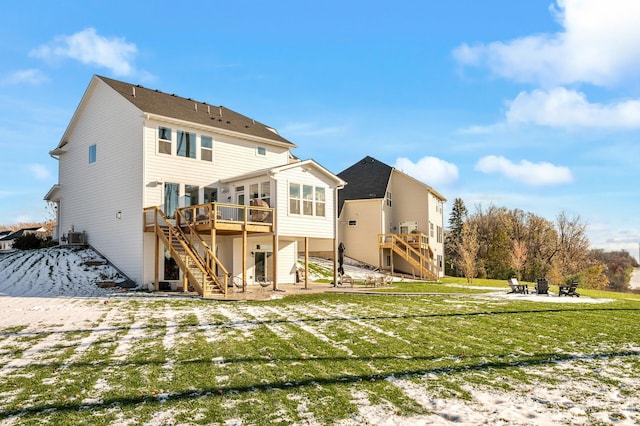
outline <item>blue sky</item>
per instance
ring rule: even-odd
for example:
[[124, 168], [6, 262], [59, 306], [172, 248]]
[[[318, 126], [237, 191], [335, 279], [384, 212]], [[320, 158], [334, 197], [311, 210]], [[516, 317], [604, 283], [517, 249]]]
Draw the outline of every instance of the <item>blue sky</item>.
[[215, 104], [221, 104], [277, 128], [282, 135], [298, 145], [296, 156], [314, 159], [336, 174], [368, 154], [435, 187], [451, 201], [460, 196], [472, 212], [477, 205], [515, 207], [554, 220], [561, 211], [582, 217], [594, 247], [610, 250], [626, 249], [637, 258], [640, 239], [640, 166], [640, 29], [640, 2], [633, 0], [509, 0], [393, 1], [237, 1], [233, 2], [63, 1], [12, 2], [3, 6], [4, 21], [0, 29], [0, 171], [0, 225], [47, 218], [43, 196], [57, 180], [57, 163], [48, 154], [57, 144], [94, 73]]

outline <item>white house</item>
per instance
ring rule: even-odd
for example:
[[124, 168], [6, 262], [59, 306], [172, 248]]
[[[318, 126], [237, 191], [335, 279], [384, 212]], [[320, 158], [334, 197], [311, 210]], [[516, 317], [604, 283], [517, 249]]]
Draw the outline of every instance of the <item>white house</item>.
[[263, 281], [278, 283], [295, 283], [298, 252], [307, 251], [312, 242], [336, 247], [338, 190], [346, 183], [313, 160], [300, 161], [291, 152], [295, 145], [278, 134], [275, 129], [226, 108], [99, 76], [94, 76], [58, 145], [50, 154], [59, 161], [59, 179], [44, 198], [57, 204], [57, 237], [63, 242], [89, 244], [138, 284], [168, 282], [174, 287], [192, 287], [201, 293], [227, 292], [227, 276], [241, 278], [249, 285]]

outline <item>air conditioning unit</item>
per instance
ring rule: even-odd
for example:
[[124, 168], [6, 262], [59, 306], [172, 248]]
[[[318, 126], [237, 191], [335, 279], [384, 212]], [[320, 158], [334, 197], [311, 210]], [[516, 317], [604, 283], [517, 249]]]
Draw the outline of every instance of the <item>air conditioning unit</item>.
[[85, 241], [85, 233], [83, 232], [69, 232], [68, 235], [68, 244], [73, 245], [73, 244], [78, 245], [82, 245], [86, 244]]

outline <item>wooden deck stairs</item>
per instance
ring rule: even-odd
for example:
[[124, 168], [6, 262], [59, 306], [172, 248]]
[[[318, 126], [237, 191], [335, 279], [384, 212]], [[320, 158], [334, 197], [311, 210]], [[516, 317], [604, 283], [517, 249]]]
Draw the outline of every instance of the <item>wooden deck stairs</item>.
[[182, 226], [176, 226], [171, 223], [159, 207], [145, 208], [145, 230], [152, 230], [169, 252], [182, 272], [184, 279], [183, 285], [186, 292], [188, 285], [203, 297], [219, 294], [226, 294], [228, 287], [228, 272], [209, 247], [200, 236], [193, 226], [182, 215], [179, 209], [176, 213], [178, 221]]
[[379, 234], [379, 249], [389, 249], [393, 253], [406, 261], [413, 269], [413, 274], [423, 279], [435, 281], [439, 280], [439, 269], [432, 259], [431, 252], [427, 242], [428, 238], [425, 234]]

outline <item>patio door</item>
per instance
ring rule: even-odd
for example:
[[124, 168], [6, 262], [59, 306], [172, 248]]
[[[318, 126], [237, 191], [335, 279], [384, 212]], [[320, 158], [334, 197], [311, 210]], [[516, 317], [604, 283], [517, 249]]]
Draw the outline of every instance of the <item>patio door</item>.
[[164, 182], [164, 194], [163, 211], [166, 216], [171, 219], [175, 219], [175, 212], [178, 206], [179, 194], [179, 183]]
[[413, 232], [418, 230], [418, 222], [414, 221], [401, 221], [399, 225], [400, 225], [400, 234], [409, 234]]
[[271, 262], [272, 252], [262, 251], [257, 251], [254, 255], [254, 280], [257, 282], [263, 280], [271, 280], [272, 273], [271, 269]]

